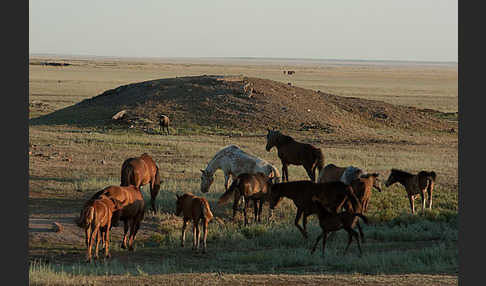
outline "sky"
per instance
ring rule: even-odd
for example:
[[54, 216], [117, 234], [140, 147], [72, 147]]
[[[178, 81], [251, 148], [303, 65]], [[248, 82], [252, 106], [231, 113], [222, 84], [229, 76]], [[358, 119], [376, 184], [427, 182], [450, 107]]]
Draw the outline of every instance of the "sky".
[[424, 61], [435, 61], [458, 62], [458, 1], [442, 0], [367, 0], [328, 1], [324, 0], [249, 0], [243, 1], [221, 0], [140, 1], [106, 0], [101, 1], [29, 0], [29, 54], [51, 54], [122, 57], [251, 57], [329, 59]]

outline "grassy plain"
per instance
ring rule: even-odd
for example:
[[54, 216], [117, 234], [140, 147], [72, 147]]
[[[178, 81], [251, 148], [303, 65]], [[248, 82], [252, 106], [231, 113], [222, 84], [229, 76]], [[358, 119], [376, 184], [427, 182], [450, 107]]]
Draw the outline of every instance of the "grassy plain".
[[[310, 255], [309, 248], [320, 231], [315, 217], [309, 220], [310, 240], [305, 241], [293, 224], [295, 209], [290, 201], [285, 201], [275, 210], [275, 221], [246, 227], [230, 222], [231, 206], [216, 207], [216, 201], [223, 191], [223, 176], [219, 170], [209, 193], [205, 194], [217, 219], [210, 224], [207, 255], [192, 253], [189, 247], [179, 248], [182, 219], [174, 215], [175, 194], [189, 191], [199, 195], [200, 171], [220, 148], [233, 143], [281, 168], [276, 151], [266, 152], [264, 133], [230, 137], [223, 130], [221, 135], [206, 135], [198, 130], [184, 131], [174, 124], [178, 135], [164, 136], [137, 131], [39, 125], [29, 127], [29, 188], [29, 242], [30, 280], [33, 285], [63, 284], [68, 285], [88, 284], [127, 285], [143, 283], [202, 284], [255, 284], [276, 285], [292, 283], [311, 284], [409, 285], [427, 281], [434, 285], [456, 285], [458, 266], [458, 223], [457, 134], [423, 134], [383, 129], [383, 136], [391, 139], [385, 143], [352, 144], [325, 134], [306, 132], [292, 134], [297, 140], [314, 142], [323, 149], [328, 164], [359, 166], [368, 171], [376, 171], [384, 181], [392, 167], [416, 172], [423, 169], [434, 169], [438, 174], [433, 210], [411, 217], [405, 192], [401, 186], [395, 185], [373, 193], [368, 214], [372, 224], [363, 227], [367, 241], [363, 246], [363, 258], [357, 256], [357, 247], [353, 243], [347, 256], [341, 255], [347, 239], [345, 232], [339, 232], [328, 242], [325, 259], [320, 256], [320, 246], [314, 255]], [[31, 118], [71, 105], [121, 85], [159, 78], [203, 74], [240, 74], [287, 82], [290, 76], [283, 76], [282, 70], [297, 70], [290, 80], [295, 85], [341, 95], [383, 100], [390, 103], [457, 112], [457, 66], [449, 65], [419, 64], [351, 63], [334, 62], [322, 64], [294, 62], [179, 60], [162, 60], [68, 59], [72, 66], [62, 67], [30, 65], [29, 101], [46, 104], [46, 110], [32, 109]], [[84, 201], [96, 191], [108, 185], [119, 184], [119, 169], [124, 159], [139, 155], [146, 151], [155, 158], [161, 170], [162, 186], [157, 201], [160, 210], [155, 214], [147, 213], [138, 236], [135, 253], [127, 253], [113, 243], [112, 260], [87, 266], [84, 262], [84, 233], [72, 223]], [[292, 165], [289, 170], [291, 180], [306, 179], [305, 170]], [[65, 227], [62, 233], [49, 232], [52, 221], [61, 222]], [[114, 228], [112, 242], [118, 242], [122, 234], [122, 228]], [[31, 63], [42, 62], [45, 58], [32, 58]], [[144, 187], [144, 196], [148, 202], [148, 189]], [[190, 245], [192, 236], [188, 235], [186, 245]]]

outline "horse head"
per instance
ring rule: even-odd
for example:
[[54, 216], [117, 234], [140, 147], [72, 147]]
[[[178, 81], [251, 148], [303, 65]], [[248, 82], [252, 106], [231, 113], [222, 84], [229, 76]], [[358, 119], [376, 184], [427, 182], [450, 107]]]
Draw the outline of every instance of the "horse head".
[[381, 181], [378, 177], [379, 175], [378, 173], [374, 173], [370, 175], [373, 177], [373, 187], [379, 191], [380, 192], [382, 191], [381, 186]]
[[279, 133], [278, 131], [274, 131], [274, 130], [267, 129], [267, 131], [268, 131], [266, 136], [267, 140], [267, 143], [265, 149], [269, 152], [273, 146], [276, 146], [277, 141], [277, 137]]
[[395, 175], [395, 172], [393, 168], [388, 178], [385, 183], [385, 186], [388, 187], [393, 184], [397, 182], [398, 181]]
[[202, 193], [206, 193], [209, 191], [209, 187], [210, 187], [214, 180], [214, 176], [207, 171], [201, 169], [201, 191]]
[[176, 216], [179, 216], [183, 209], [183, 202], [182, 197], [184, 196], [180, 196], [176, 194], [176, 199], [177, 197], [176, 204]]

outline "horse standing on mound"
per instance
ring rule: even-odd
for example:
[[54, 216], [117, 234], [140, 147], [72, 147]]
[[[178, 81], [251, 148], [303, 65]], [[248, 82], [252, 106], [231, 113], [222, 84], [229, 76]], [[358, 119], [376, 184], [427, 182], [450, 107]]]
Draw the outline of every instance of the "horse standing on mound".
[[[234, 222], [237, 210], [238, 202], [242, 195], [245, 199], [245, 205], [243, 209], [244, 215], [244, 225], [247, 226], [247, 214], [246, 210], [250, 201], [252, 200], [254, 204], [254, 222], [261, 222], [261, 215], [264, 202], [269, 200], [269, 193], [273, 183], [271, 178], [262, 173], [250, 174], [245, 173], [239, 175], [232, 183], [229, 188], [218, 200], [218, 205], [224, 204], [231, 196], [235, 191], [233, 209], [233, 220]], [[270, 208], [269, 217], [270, 219], [272, 215], [272, 211]]]
[[260, 172], [269, 177], [275, 178], [276, 182], [280, 180], [280, 175], [277, 169], [272, 165], [266, 161], [248, 153], [247, 153], [235, 145], [228, 145], [217, 152], [209, 162], [205, 170], [201, 170], [201, 193], [207, 193], [214, 180], [214, 173], [220, 168], [224, 173], [225, 181], [224, 186], [226, 192], [228, 189], [228, 183], [230, 176], [233, 180], [241, 174], [246, 173], [252, 174]]
[[316, 168], [320, 174], [320, 172], [324, 165], [324, 156], [320, 148], [316, 148], [310, 144], [298, 142], [291, 137], [283, 134], [278, 131], [268, 129], [267, 137], [266, 151], [270, 151], [272, 147], [276, 146], [278, 157], [280, 158], [282, 165], [282, 181], [288, 181], [288, 165], [302, 165], [306, 171], [311, 181], [316, 182]]
[[430, 172], [426, 171], [421, 171], [417, 174], [412, 174], [405, 171], [400, 170], [396, 169], [392, 169], [390, 174], [385, 184], [388, 187], [397, 182], [398, 182], [404, 186], [408, 196], [412, 213], [413, 215], [415, 212], [414, 205], [414, 201], [417, 195], [420, 194], [422, 203], [422, 211], [424, 211], [426, 202], [426, 192], [428, 193], [428, 197], [429, 203], [428, 208], [431, 209], [432, 205], [432, 195], [436, 179], [436, 173], [433, 171]]
[[150, 155], [144, 153], [139, 157], [133, 158], [129, 158], [124, 161], [122, 165], [121, 172], [121, 186], [126, 186], [133, 185], [138, 188], [147, 184], [149, 184], [150, 188], [151, 202], [151, 208], [154, 213], [156, 211], [155, 202], [156, 197], [160, 189], [161, 180], [159, 173], [159, 169], [157, 165]]
[[163, 131], [162, 130], [166, 131], [167, 135], [170, 135], [169, 127], [169, 123], [170, 121], [168, 116], [164, 115], [160, 115], [159, 118], [159, 131]]
[[192, 219], [193, 223], [193, 250], [198, 250], [200, 243], [200, 237], [199, 222], [202, 221], [203, 231], [203, 248], [202, 252], [205, 253], [206, 251], [206, 242], [208, 230], [208, 224], [213, 217], [208, 201], [204, 198], [196, 196], [191, 193], [184, 193], [182, 196], [176, 195], [177, 199], [176, 204], [176, 215], [179, 216], [182, 212], [183, 216], [183, 222], [181, 240], [181, 246], [184, 247], [185, 235], [186, 226], [188, 221]]

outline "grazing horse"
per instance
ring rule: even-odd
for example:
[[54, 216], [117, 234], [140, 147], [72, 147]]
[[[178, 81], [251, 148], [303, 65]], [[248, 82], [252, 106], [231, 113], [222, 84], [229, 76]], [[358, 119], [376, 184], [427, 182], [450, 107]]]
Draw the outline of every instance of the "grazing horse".
[[[361, 213], [362, 209], [361, 204], [350, 186], [338, 181], [325, 183], [314, 183], [310, 181], [293, 181], [291, 182], [279, 183], [272, 185], [270, 193], [270, 209], [274, 209], [284, 196], [292, 200], [297, 208], [296, 217], [294, 223], [305, 238], [309, 238], [306, 229], [307, 217], [318, 212], [316, 204], [311, 197], [322, 195], [322, 203], [327, 211], [336, 216], [338, 212], [345, 204], [350, 209], [357, 213]], [[303, 229], [298, 223], [303, 214]]]
[[275, 177], [278, 182], [280, 175], [277, 169], [266, 161], [248, 153], [247, 153], [235, 145], [228, 145], [217, 152], [209, 162], [205, 170], [200, 169], [202, 173], [201, 178], [201, 193], [207, 193], [214, 180], [214, 173], [220, 168], [224, 173], [225, 181], [224, 186], [226, 192], [228, 189], [228, 182], [230, 177], [234, 180], [239, 175], [245, 173], [255, 173], [260, 172], [269, 177]]
[[196, 196], [191, 193], [184, 193], [182, 196], [176, 195], [177, 199], [176, 204], [176, 215], [178, 216], [183, 212], [183, 221], [181, 241], [181, 246], [184, 247], [185, 235], [185, 231], [188, 221], [192, 219], [193, 223], [193, 250], [199, 249], [200, 239], [199, 222], [202, 221], [203, 231], [203, 253], [207, 252], [206, 251], [206, 242], [208, 230], [207, 227], [209, 222], [213, 217], [208, 201], [205, 198]]
[[[120, 220], [124, 222], [124, 236], [121, 244], [121, 248], [126, 249], [127, 247], [127, 237], [129, 241], [128, 246], [129, 251], [134, 251], [133, 244], [137, 233], [144, 216], [144, 201], [140, 189], [132, 185], [128, 186], [109, 186], [94, 194], [88, 202], [95, 200], [103, 196], [114, 199], [120, 202], [121, 209], [114, 212], [111, 221], [111, 226], [117, 226]], [[81, 215], [86, 212], [83, 210]], [[130, 229], [130, 235], [127, 234]]]
[[311, 250], [311, 254], [315, 252], [318, 243], [321, 237], [323, 241], [322, 248], [322, 254], [324, 257], [325, 251], [325, 246], [328, 233], [343, 229], [348, 233], [348, 243], [345, 249], [344, 254], [346, 254], [352, 241], [354, 236], [357, 243], [359, 251], [361, 257], [362, 252], [359, 240], [358, 234], [353, 228], [357, 225], [359, 216], [366, 224], [368, 223], [367, 218], [363, 215], [359, 213], [353, 213], [348, 210], [334, 215], [330, 213], [322, 206], [322, 202], [320, 198], [316, 196], [313, 196], [313, 201], [316, 202], [318, 210], [317, 212], [320, 226], [322, 230], [322, 232], [317, 238]]
[[425, 208], [426, 198], [425, 199], [426, 191], [428, 194], [429, 204], [428, 208], [431, 209], [432, 205], [432, 194], [434, 186], [436, 179], [436, 173], [433, 171], [429, 172], [425, 171], [421, 171], [417, 174], [412, 174], [405, 171], [400, 170], [396, 169], [392, 169], [390, 174], [385, 184], [388, 187], [397, 182], [398, 182], [404, 186], [408, 196], [412, 213], [413, 215], [415, 212], [414, 205], [414, 201], [417, 195], [420, 194], [422, 203], [422, 212]]
[[150, 183], [151, 207], [153, 212], [156, 212], [155, 200], [160, 188], [161, 181], [159, 173], [159, 169], [157, 165], [150, 155], [144, 153], [139, 157], [133, 158], [129, 158], [124, 161], [122, 165], [121, 172], [121, 186], [126, 186], [133, 185], [138, 188], [147, 184]]
[[160, 115], [159, 118], [159, 130], [161, 131], [163, 130], [167, 132], [167, 135], [170, 135], [169, 128], [169, 117], [165, 115]]
[[305, 169], [311, 181], [316, 182], [315, 169], [318, 168], [319, 174], [324, 165], [324, 156], [321, 150], [309, 144], [295, 141], [292, 137], [283, 134], [278, 131], [268, 129], [266, 149], [269, 153], [272, 147], [276, 146], [278, 152], [277, 153], [282, 163], [282, 181], [288, 181], [288, 165], [302, 165]]
[[[244, 215], [244, 225], [247, 226], [247, 214], [246, 209], [251, 199], [254, 204], [254, 222], [261, 222], [261, 215], [264, 202], [268, 200], [268, 196], [272, 183], [272, 178], [267, 177], [264, 173], [249, 174], [245, 173], [239, 175], [232, 183], [229, 188], [218, 200], [218, 205], [221, 205], [228, 201], [228, 200], [235, 191], [233, 210], [233, 219], [234, 221], [237, 210], [238, 202], [241, 196], [244, 197], [245, 205], [243, 209]], [[272, 215], [271, 209], [269, 216], [270, 218]]]
[[328, 164], [323, 168], [319, 174], [317, 181], [319, 183], [329, 182], [334, 181], [341, 181], [348, 185], [355, 179], [357, 179], [363, 174], [362, 170], [358, 168], [353, 166], [343, 167], [339, 167], [333, 164]]
[[113, 213], [121, 209], [121, 205], [119, 201], [102, 195], [97, 199], [90, 199], [84, 206], [80, 217], [77, 223], [77, 225], [85, 230], [85, 240], [87, 248], [87, 262], [91, 262], [92, 256], [91, 252], [94, 240], [96, 237], [95, 259], [98, 259], [98, 247], [101, 240], [105, 245], [105, 257], [109, 259], [110, 255], [109, 251], [110, 233], [111, 225]]

